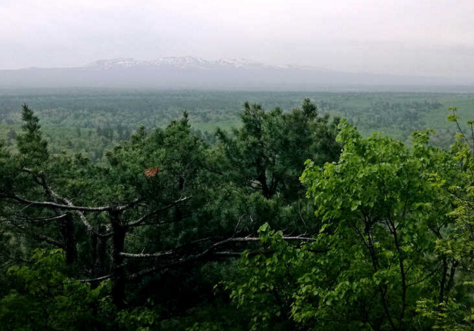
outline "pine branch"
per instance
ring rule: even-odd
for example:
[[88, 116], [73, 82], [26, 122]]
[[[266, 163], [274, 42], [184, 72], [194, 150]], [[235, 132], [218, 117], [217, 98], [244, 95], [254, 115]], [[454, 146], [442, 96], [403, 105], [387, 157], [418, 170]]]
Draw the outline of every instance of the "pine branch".
[[128, 226], [132, 227], [133, 226], [137, 226], [141, 225], [144, 221], [151, 217], [156, 215], [163, 211], [167, 210], [175, 206], [192, 198], [192, 196], [188, 197], [186, 197], [179, 199], [168, 205], [159, 209], [153, 211], [143, 216], [137, 220], [128, 224]]

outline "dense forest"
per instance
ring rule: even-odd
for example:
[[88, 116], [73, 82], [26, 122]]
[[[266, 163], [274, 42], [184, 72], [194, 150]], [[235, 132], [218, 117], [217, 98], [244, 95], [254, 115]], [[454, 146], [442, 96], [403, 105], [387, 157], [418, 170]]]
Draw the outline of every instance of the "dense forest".
[[[120, 109], [108, 108], [103, 96], [80, 103], [80, 93], [73, 98], [59, 94], [54, 107], [51, 96], [23, 96], [29, 104], [17, 111], [22, 95], [0, 97], [4, 140], [0, 145], [0, 330], [396, 330], [474, 330], [474, 122], [465, 117], [473, 109], [445, 107], [446, 100], [454, 99], [453, 106], [471, 102], [470, 96], [396, 96], [337, 94], [320, 95], [317, 104], [306, 98], [299, 107], [294, 106], [295, 93], [278, 107], [269, 91], [259, 105], [251, 97], [237, 113], [232, 108], [235, 92], [223, 99], [210, 93], [205, 96], [221, 100], [222, 112], [206, 111], [209, 100], [190, 91], [184, 101], [197, 112], [167, 111], [179, 93], [169, 92], [169, 105], [161, 109], [149, 107], [155, 97], [141, 98], [143, 105], [134, 111], [124, 102]], [[440, 125], [446, 135], [434, 135], [433, 130], [419, 130], [432, 122], [434, 111], [443, 108], [450, 126]], [[227, 123], [213, 132], [193, 123], [206, 123]], [[367, 134], [385, 127], [393, 128], [396, 132]], [[364, 101], [364, 106], [347, 106], [356, 99]], [[118, 105], [119, 95], [108, 94]]]
[[368, 137], [375, 131], [384, 132], [389, 136], [410, 144], [412, 132], [429, 128], [435, 129], [436, 133], [431, 137], [431, 143], [439, 147], [448, 148], [454, 141], [456, 130], [445, 120], [446, 108], [453, 106], [458, 107], [462, 115], [468, 117], [469, 111], [474, 105], [474, 95], [466, 93], [344, 92], [253, 92], [223, 91], [175, 91], [92, 89], [29, 90], [0, 90], [0, 139], [4, 139], [8, 145], [13, 146], [15, 137], [21, 129], [21, 104], [26, 103], [32, 107], [40, 119], [45, 137], [53, 153], [74, 153], [81, 152], [94, 162], [105, 161], [105, 152], [121, 142], [129, 139], [131, 134], [142, 125], [150, 129], [158, 127], [163, 128], [173, 120], [179, 120], [184, 109], [188, 111], [190, 123], [194, 132], [210, 144], [216, 144], [215, 130], [219, 128], [226, 130], [243, 125], [240, 119], [241, 106], [246, 101], [260, 104], [267, 109], [279, 107], [286, 113], [299, 106], [302, 100], [308, 97], [317, 105], [320, 113], [345, 118], [352, 124], [357, 126], [364, 137]]

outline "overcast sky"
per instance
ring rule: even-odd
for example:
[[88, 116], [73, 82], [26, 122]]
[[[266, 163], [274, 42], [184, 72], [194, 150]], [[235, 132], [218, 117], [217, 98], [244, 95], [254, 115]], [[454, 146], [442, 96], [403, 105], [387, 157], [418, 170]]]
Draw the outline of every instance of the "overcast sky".
[[48, 67], [80, 66], [99, 59], [122, 57], [150, 60], [165, 56], [196, 56], [211, 60], [221, 58], [245, 58], [272, 64], [287, 64], [308, 65], [344, 71], [467, 77], [474, 75], [474, 0], [236, 0], [0, 0], [0, 70], [35, 66]]

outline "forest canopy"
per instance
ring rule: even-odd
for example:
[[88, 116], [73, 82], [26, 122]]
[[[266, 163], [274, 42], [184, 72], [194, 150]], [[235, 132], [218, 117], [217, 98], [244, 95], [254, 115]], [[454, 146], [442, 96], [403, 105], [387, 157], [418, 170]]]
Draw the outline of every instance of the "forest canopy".
[[[211, 140], [192, 129], [188, 112], [163, 127], [123, 130], [120, 139], [104, 152], [102, 162], [95, 162], [84, 153], [61, 153], [52, 149], [35, 112], [25, 104], [22, 109], [22, 126], [7, 141], [0, 144], [0, 330], [399, 330], [473, 330], [473, 319], [474, 121], [463, 124], [456, 108], [451, 108], [448, 119], [459, 136], [449, 149], [430, 145], [431, 130], [413, 132], [409, 144], [377, 132], [365, 138], [351, 122], [322, 112], [307, 98], [300, 107], [287, 112], [278, 107], [266, 111], [260, 104], [245, 103], [240, 115], [241, 126], [228, 130], [218, 129]], [[412, 106], [426, 111], [440, 105], [425, 103]]]

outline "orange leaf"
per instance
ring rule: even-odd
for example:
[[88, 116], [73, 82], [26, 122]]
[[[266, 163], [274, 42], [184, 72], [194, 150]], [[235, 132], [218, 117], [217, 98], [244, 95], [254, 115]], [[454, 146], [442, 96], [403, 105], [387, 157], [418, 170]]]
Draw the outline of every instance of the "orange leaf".
[[144, 173], [146, 177], [149, 177], [147, 178], [153, 177], [158, 173], [159, 169], [158, 167], [153, 167], [155, 168], [150, 168], [145, 170]]

